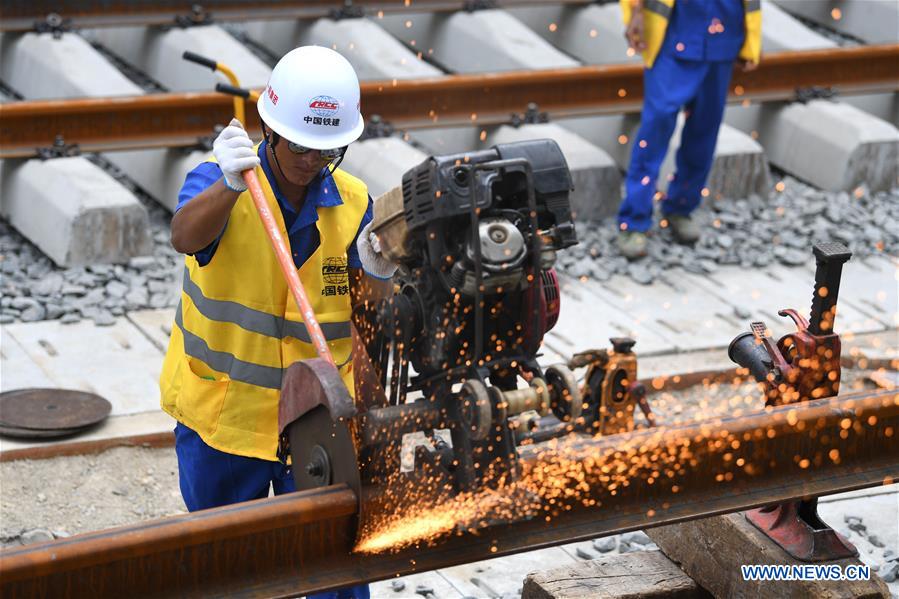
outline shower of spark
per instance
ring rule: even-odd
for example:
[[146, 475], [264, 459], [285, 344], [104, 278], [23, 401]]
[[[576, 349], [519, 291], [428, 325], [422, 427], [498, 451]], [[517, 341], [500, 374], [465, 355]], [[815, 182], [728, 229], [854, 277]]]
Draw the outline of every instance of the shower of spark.
[[[390, 477], [384, 486], [388, 489], [381, 504], [392, 506], [390, 510], [373, 510], [362, 523], [360, 540], [354, 550], [361, 553], [396, 552], [411, 546], [429, 545], [450, 536], [475, 533], [495, 524], [540, 518], [548, 522], [575, 507], [601, 508], [603, 496], [613, 496], [630, 485], [661, 485], [673, 495], [681, 491], [677, 482], [686, 472], [697, 468], [707, 455], [720, 455], [723, 468], [705, 473], [719, 483], [726, 484], [738, 477], [753, 477], [761, 471], [752, 461], [763, 464], [778, 456], [746, 454], [753, 438], [771, 437], [774, 431], [756, 431], [755, 437], [737, 436], [727, 430], [724, 418], [761, 412], [762, 399], [757, 385], [740, 378], [724, 382], [703, 382], [703, 399], [686, 408], [675, 393], [661, 393], [652, 405], [664, 414], [669, 425], [653, 429], [652, 435], [599, 449], [582, 435], [572, 435], [521, 450], [533, 452], [533, 459], [523, 460], [517, 480], [499, 476], [494, 487], [456, 494], [437, 476], [415, 484], [399, 473]], [[786, 457], [801, 467], [816, 465], [825, 460], [839, 462], [839, 452], [830, 450], [823, 441], [814, 454]], [[700, 422], [704, 422], [697, 435], [678, 438], [668, 434], [673, 426]], [[797, 416], [792, 411], [786, 417], [792, 426]], [[656, 389], [661, 388], [663, 381], [652, 381]], [[860, 380], [845, 389], [860, 387]]]

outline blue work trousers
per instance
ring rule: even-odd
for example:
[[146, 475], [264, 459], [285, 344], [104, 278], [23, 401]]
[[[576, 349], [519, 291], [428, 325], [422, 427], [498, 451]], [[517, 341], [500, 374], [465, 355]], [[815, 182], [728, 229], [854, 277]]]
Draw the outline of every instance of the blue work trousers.
[[[178, 422], [175, 431], [175, 445], [179, 468], [179, 480], [181, 492], [187, 508], [190, 512], [246, 501], [268, 497], [270, 485], [276, 495], [295, 491], [295, 484], [289, 469], [279, 462], [239, 456], [217, 450], [207, 445], [196, 432]], [[310, 595], [307, 599], [370, 599], [368, 584], [363, 584], [335, 591]]]
[[627, 230], [644, 232], [651, 228], [654, 196], [659, 169], [666, 155], [671, 137], [675, 129], [679, 111], [684, 108], [686, 117], [676, 158], [676, 171], [661, 206], [662, 214], [689, 215], [701, 202], [701, 192], [706, 183], [711, 166], [734, 62], [680, 60], [661, 51], [652, 68], [644, 70], [644, 103], [639, 131], [633, 143], [630, 163], [626, 179], [626, 197], [619, 210], [618, 223], [627, 225]]

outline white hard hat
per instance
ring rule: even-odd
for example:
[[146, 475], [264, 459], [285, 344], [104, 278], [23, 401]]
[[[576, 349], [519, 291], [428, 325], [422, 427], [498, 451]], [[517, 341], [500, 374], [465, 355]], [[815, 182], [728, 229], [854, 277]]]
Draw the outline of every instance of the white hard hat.
[[267, 126], [287, 140], [314, 149], [329, 149], [347, 146], [361, 136], [364, 124], [360, 111], [360, 88], [357, 75], [349, 62], [335, 50], [317, 46], [303, 46], [289, 52], [281, 58], [272, 71], [266, 88], [257, 101], [258, 113]]

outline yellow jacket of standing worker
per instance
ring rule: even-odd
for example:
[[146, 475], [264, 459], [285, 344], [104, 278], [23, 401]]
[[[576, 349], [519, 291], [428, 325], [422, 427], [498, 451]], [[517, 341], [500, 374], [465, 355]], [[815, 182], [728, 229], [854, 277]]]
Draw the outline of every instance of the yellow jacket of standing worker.
[[[283, 372], [295, 361], [317, 356], [248, 191], [238, 197], [224, 233], [210, 262], [202, 268], [192, 256], [186, 256], [183, 288], [160, 381], [162, 409], [193, 430], [211, 447], [236, 455], [275, 460], [278, 440], [278, 405]], [[348, 389], [353, 393], [351, 315], [347, 250], [355, 238], [369, 201], [366, 184], [338, 169], [333, 174], [343, 204], [317, 208], [320, 246], [298, 272]], [[288, 237], [281, 210], [261, 167], [256, 167], [256, 173], [285, 241]]]
[[[664, 40], [669, 20], [676, 0], [642, 0], [642, 10], [644, 18], [644, 40], [647, 48], [643, 51], [644, 62], [647, 68], [652, 67]], [[745, 38], [739, 53], [739, 58], [756, 63], [760, 62], [761, 50], [761, 30], [762, 22], [760, 4], [760, 0], [744, 0], [745, 22]], [[630, 23], [632, 11], [637, 0], [620, 0], [623, 20], [626, 26]]]

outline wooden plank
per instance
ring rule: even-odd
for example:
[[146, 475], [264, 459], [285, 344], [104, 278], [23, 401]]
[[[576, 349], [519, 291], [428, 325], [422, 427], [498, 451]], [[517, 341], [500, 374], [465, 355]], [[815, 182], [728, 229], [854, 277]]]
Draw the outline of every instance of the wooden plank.
[[665, 598], [682, 599], [711, 598], [699, 585], [659, 551], [642, 551], [608, 556], [556, 569], [529, 574], [525, 579], [521, 599], [661, 599]]
[[[743, 580], [740, 566], [746, 564], [775, 565], [802, 565], [806, 564], [793, 558], [747, 521], [741, 512], [655, 528], [645, 531], [667, 557], [677, 563], [694, 580], [717, 597], [755, 597], [761, 599], [779, 599], [783, 597], [827, 597], [831, 599], [866, 597], [889, 597], [889, 591], [885, 583], [872, 571], [870, 580], [862, 581], [843, 580], [837, 581], [814, 580], [800, 581], [759, 581]], [[860, 563], [856, 558], [828, 562], [842, 566]]]

